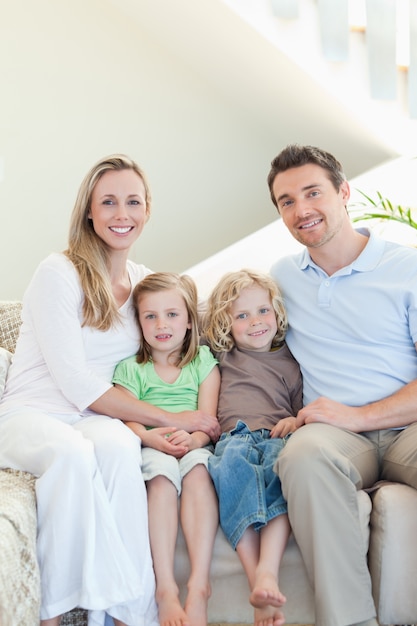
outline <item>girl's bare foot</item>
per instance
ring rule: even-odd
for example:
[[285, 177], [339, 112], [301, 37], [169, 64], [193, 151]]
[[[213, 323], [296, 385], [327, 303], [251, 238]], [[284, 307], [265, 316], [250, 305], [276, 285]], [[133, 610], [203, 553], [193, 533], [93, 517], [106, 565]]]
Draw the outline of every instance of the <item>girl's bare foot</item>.
[[209, 586], [202, 589], [195, 589], [189, 588], [185, 604], [185, 611], [189, 619], [191, 626], [207, 626], [208, 622], [208, 616], [207, 611], [208, 599], [211, 594], [211, 590]]
[[255, 609], [254, 616], [254, 626], [283, 626], [285, 623], [285, 618], [283, 613], [275, 607], [270, 606], [259, 609]]
[[277, 579], [276, 577], [268, 573], [264, 573], [256, 577], [255, 583], [250, 596], [250, 603], [256, 608], [261, 608], [269, 606], [276, 607], [281, 607], [286, 602], [286, 598], [279, 589]]
[[192, 624], [187, 616], [187, 615], [182, 607], [177, 593], [168, 591], [166, 592], [157, 592], [156, 597], [158, 608], [160, 626], [192, 626]]

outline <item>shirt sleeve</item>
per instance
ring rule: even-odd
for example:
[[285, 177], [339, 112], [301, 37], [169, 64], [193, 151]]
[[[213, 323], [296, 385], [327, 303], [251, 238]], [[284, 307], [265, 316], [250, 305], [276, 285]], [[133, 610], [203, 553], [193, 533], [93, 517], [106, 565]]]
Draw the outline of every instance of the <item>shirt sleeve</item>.
[[122, 360], [116, 367], [113, 378], [113, 383], [118, 384], [124, 387], [132, 393], [140, 400], [142, 397], [142, 385], [141, 372], [143, 369], [136, 361], [136, 357]]
[[75, 405], [81, 412], [110, 388], [112, 382], [104, 380], [95, 374], [87, 364], [82, 334], [82, 309], [83, 295], [76, 271], [71, 262], [62, 255], [53, 255], [40, 265], [32, 280], [25, 295], [23, 313], [33, 332], [43, 360], [54, 382], [68, 401]]
[[198, 373], [198, 384], [200, 385], [207, 377], [212, 370], [218, 363], [217, 359], [213, 355], [208, 346], [199, 346], [199, 352], [196, 358], [196, 362]]

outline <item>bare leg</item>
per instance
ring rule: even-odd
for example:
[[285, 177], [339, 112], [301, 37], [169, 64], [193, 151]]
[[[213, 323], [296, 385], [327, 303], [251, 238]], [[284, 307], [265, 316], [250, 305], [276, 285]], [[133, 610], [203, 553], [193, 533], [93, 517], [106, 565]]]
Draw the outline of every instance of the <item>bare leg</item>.
[[57, 616], [57, 617], [45, 620], [41, 620], [40, 622], [40, 626], [59, 626], [61, 621], [61, 617], [63, 616]]
[[287, 515], [280, 515], [269, 522], [260, 532], [260, 550], [259, 561], [255, 573], [255, 579], [250, 600], [253, 605], [257, 607], [261, 607], [266, 605], [281, 606], [286, 600], [285, 596], [279, 591], [278, 582], [278, 575], [279, 567], [288, 539], [290, 532], [290, 528]]
[[209, 579], [214, 541], [218, 527], [218, 501], [212, 481], [205, 466], [200, 464], [195, 467], [183, 478], [181, 500], [181, 522], [190, 560], [191, 572], [187, 587], [188, 591], [185, 606], [185, 611], [189, 619], [191, 626], [207, 626], [207, 604], [211, 591]]
[[174, 485], [164, 476], [158, 476], [147, 482], [148, 498], [149, 532], [156, 582], [156, 600], [158, 605], [160, 626], [192, 626], [179, 600], [179, 591], [174, 576], [174, 557], [178, 526], [178, 506], [177, 491]]
[[259, 561], [260, 551], [260, 534], [255, 531], [251, 525], [244, 533], [241, 538], [236, 547], [236, 551], [239, 557], [245, 571], [251, 591], [254, 587], [255, 583], [255, 572]]
[[287, 515], [282, 515], [272, 520], [257, 534], [252, 527], [248, 528], [239, 542], [236, 549], [246, 573], [251, 590], [250, 601], [255, 608], [254, 626], [280, 626], [285, 623], [284, 614], [278, 609], [284, 604], [286, 599], [279, 589], [278, 582], [278, 575], [279, 567], [288, 538], [290, 530]]

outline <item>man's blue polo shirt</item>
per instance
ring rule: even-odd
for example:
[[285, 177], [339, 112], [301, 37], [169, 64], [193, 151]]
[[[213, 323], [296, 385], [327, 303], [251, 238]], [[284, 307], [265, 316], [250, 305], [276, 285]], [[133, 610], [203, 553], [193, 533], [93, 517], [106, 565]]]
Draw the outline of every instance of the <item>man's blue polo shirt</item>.
[[303, 376], [305, 405], [321, 395], [351, 406], [361, 406], [390, 395], [417, 376], [417, 353], [414, 345], [417, 341], [417, 250], [378, 238], [366, 229], [360, 229], [361, 233], [369, 236], [369, 241], [359, 257], [350, 265], [329, 276], [313, 262], [307, 250], [293, 256], [282, 258], [273, 265], [271, 273], [283, 292], [288, 313], [289, 327], [286, 341], [295, 358], [299, 361]]

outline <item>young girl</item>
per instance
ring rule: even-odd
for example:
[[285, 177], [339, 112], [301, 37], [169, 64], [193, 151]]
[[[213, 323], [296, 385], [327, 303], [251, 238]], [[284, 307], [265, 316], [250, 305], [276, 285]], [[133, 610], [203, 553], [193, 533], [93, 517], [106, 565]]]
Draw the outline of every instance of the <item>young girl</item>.
[[[207, 626], [207, 602], [210, 594], [209, 577], [212, 550], [218, 523], [217, 499], [207, 468], [210, 438], [202, 431], [190, 433], [173, 427], [147, 428], [132, 422], [127, 424], [142, 439], [143, 475], [147, 484], [150, 540], [156, 579], [156, 596], [161, 626]], [[197, 307], [197, 292], [194, 282], [187, 276], [161, 272], [148, 275], [135, 288], [133, 298], [137, 319], [143, 340], [137, 355], [123, 361], [116, 368], [113, 380], [116, 386], [140, 399], [172, 412], [202, 409], [211, 415], [216, 416], [220, 377], [217, 362], [207, 346], [199, 346]], [[189, 554], [191, 570], [186, 601], [183, 610], [179, 598], [179, 591], [174, 576], [174, 554], [178, 528], [178, 497], [181, 493], [180, 510], [181, 522]]]
[[289, 434], [295, 430], [295, 417], [302, 406], [302, 381], [299, 368], [284, 341], [287, 325], [285, 309], [276, 285], [270, 277], [253, 271], [243, 270], [226, 274], [212, 292], [203, 322], [203, 334], [220, 363], [221, 381], [218, 414], [222, 434], [208, 465], [218, 495], [221, 526], [231, 545], [236, 549], [248, 578], [251, 591], [250, 602], [255, 607], [254, 626], [279, 626], [285, 623], [284, 616], [280, 608], [286, 601], [278, 586], [278, 570], [290, 531], [286, 503], [282, 495], [280, 480], [273, 470], [274, 463]]

